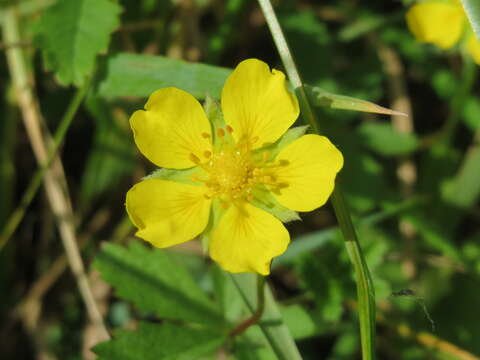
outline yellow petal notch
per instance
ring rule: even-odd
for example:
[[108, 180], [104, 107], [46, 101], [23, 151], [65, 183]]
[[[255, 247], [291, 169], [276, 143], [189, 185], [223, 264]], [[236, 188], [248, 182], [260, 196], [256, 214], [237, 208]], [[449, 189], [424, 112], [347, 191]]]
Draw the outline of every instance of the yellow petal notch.
[[199, 158], [207, 151], [211, 151], [211, 127], [201, 105], [193, 96], [182, 90], [175, 88], [165, 88], [156, 91], [150, 96], [145, 106], [145, 111], [141, 110], [134, 112], [130, 119], [131, 126], [136, 144], [142, 153], [151, 161], [158, 166], [175, 169], [182, 169], [192, 167], [196, 164], [192, 160], [192, 154]]
[[298, 102], [295, 96], [289, 92], [286, 85], [285, 76], [282, 72], [274, 69], [271, 72], [267, 64], [257, 59], [248, 59], [241, 62], [227, 79], [222, 92], [221, 105], [226, 123], [233, 129], [233, 136], [237, 142], [247, 142], [254, 149], [262, 147], [266, 144], [275, 142], [295, 121], [299, 114]]

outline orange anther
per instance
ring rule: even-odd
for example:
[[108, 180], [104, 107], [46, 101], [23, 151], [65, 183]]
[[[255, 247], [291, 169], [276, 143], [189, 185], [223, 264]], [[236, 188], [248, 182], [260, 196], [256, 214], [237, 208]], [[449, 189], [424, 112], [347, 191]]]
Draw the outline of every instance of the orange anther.
[[206, 139], [208, 139], [212, 136], [211, 135], [205, 132], [201, 133], [201, 136]]
[[227, 125], [226, 128], [227, 130], [230, 134], [233, 133], [233, 128], [229, 125]]
[[217, 134], [219, 137], [223, 137], [225, 136], [225, 132], [222, 128], [218, 128], [220, 129], [217, 129]]
[[197, 156], [192, 153], [191, 153], [189, 157], [192, 162], [198, 165], [199, 163], [200, 165], [200, 160]]
[[203, 157], [210, 158], [212, 154], [211, 151], [204, 151], [203, 155], [205, 156]]

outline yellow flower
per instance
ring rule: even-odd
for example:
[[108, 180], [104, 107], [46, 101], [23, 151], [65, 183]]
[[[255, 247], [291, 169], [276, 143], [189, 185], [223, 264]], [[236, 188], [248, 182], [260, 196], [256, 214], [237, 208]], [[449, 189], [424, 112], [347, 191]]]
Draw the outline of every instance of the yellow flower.
[[210, 101], [205, 113], [200, 104], [193, 96], [177, 88], [166, 88], [155, 91], [148, 100], [144, 110], [136, 111], [131, 117], [130, 122], [138, 148], [151, 162], [163, 168], [132, 187], [127, 194], [126, 207], [131, 220], [138, 229], [136, 235], [157, 247], [164, 248], [190, 240], [200, 235], [208, 239], [209, 255], [224, 269], [231, 272], [255, 272], [265, 275], [269, 274], [271, 260], [285, 251], [290, 240], [289, 234], [282, 222], [298, 218], [296, 211], [310, 211], [324, 204], [333, 190], [335, 177], [344, 164], [342, 154], [324, 137], [316, 135], [303, 135], [306, 127], [287, 130], [299, 116], [298, 99], [287, 90], [284, 73], [269, 69], [267, 64], [256, 59], [249, 59], [240, 63], [226, 81], [221, 95], [221, 110]]
[[466, 32], [466, 36], [464, 42], [466, 50], [470, 53], [476, 63], [480, 65], [480, 42], [477, 40], [459, 0], [427, 0], [416, 4], [409, 9], [406, 15], [407, 24], [410, 30], [414, 35], [418, 41], [423, 42], [432, 43], [444, 50], [451, 48], [461, 40], [463, 34]]

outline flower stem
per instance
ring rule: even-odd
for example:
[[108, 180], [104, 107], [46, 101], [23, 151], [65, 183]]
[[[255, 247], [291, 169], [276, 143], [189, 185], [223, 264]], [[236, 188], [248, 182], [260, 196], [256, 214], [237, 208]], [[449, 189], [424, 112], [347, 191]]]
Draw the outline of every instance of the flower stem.
[[[360, 329], [362, 349], [362, 359], [369, 360], [375, 359], [375, 299], [374, 290], [369, 271], [365, 260], [347, 207], [339, 184], [337, 184], [332, 194], [331, 199], [335, 214], [345, 240], [345, 244], [356, 275], [357, 293], [359, 308]], [[314, 133], [320, 133], [319, 127], [316, 115], [305, 92], [304, 86], [285, 38], [275, 13], [271, 4], [270, 0], [258, 0], [287, 73], [298, 97], [302, 115], [311, 126]]]
[[480, 40], [480, 3], [476, 0], [461, 0], [461, 2], [474, 31], [476, 35], [478, 40]]
[[266, 278], [261, 275], [257, 275], [257, 307], [256, 311], [252, 315], [252, 316], [247, 319], [236, 326], [229, 334], [230, 338], [233, 338], [241, 334], [245, 331], [251, 326], [256, 324], [261, 318], [263, 314], [265, 307], [265, 288]]

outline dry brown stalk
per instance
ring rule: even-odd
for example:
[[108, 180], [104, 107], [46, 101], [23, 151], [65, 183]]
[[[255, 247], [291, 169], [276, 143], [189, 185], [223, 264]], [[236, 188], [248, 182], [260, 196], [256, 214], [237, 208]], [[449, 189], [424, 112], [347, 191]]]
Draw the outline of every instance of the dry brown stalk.
[[[73, 219], [73, 212], [69, 200], [68, 191], [65, 186], [66, 182], [63, 172], [55, 173], [51, 168], [45, 173], [44, 183], [48, 200], [52, 211], [55, 216], [57, 225], [64, 247], [69, 265], [74, 275], [82, 298], [85, 304], [90, 321], [96, 325], [99, 330], [99, 338], [107, 340], [109, 335], [94, 299], [85, 273], [85, 269], [79, 252]], [[42, 128], [43, 119], [41, 115], [38, 103], [34, 92], [32, 78], [27, 69], [25, 56], [22, 48], [16, 47], [11, 47], [6, 50], [8, 67], [21, 111], [24, 124], [36, 158], [40, 166], [47, 163], [48, 150], [47, 146], [49, 135], [44, 135]], [[3, 19], [3, 30], [4, 42], [8, 44], [21, 42], [17, 17], [15, 7], [5, 9]], [[58, 168], [62, 164], [58, 158]]]

